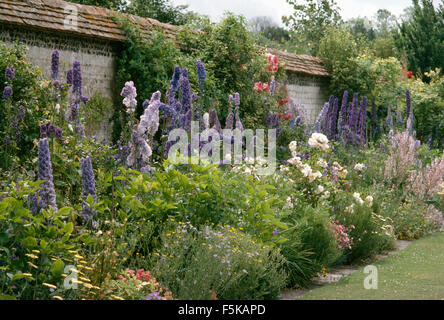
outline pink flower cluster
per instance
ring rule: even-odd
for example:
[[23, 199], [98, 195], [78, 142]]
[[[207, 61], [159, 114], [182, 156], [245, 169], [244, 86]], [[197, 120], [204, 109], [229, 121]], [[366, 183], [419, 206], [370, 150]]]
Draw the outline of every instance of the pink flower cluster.
[[254, 90], [260, 93], [263, 91], [268, 92], [269, 92], [270, 88], [268, 83], [257, 82], [254, 86]]
[[331, 227], [334, 231], [334, 238], [336, 239], [337, 243], [339, 249], [351, 249], [353, 244], [353, 239], [349, 236], [349, 232], [356, 227], [352, 225], [348, 228], [343, 225], [339, 224], [339, 223], [338, 219], [337, 221], [332, 221], [331, 223]]
[[433, 195], [439, 191], [441, 183], [443, 182], [444, 170], [444, 153], [443, 156], [433, 159], [429, 165], [428, 163], [424, 169], [415, 170], [411, 171], [406, 186], [407, 186], [407, 190], [414, 194], [422, 200], [426, 200], [430, 199]]
[[269, 54], [267, 54], [266, 57], [267, 57], [268, 65], [268, 71], [271, 72], [277, 72], [278, 70], [278, 66], [279, 60], [277, 56]]
[[[154, 282], [156, 281], [155, 278], [152, 278], [151, 273], [148, 271], [143, 270], [145, 269], [139, 269], [137, 272], [134, 270], [128, 268], [127, 267], [126, 272], [129, 276], [135, 275], [136, 279], [140, 281], [148, 281], [153, 280]], [[124, 275], [119, 275], [119, 279], [123, 281], [125, 281], [128, 279], [123, 276]]]

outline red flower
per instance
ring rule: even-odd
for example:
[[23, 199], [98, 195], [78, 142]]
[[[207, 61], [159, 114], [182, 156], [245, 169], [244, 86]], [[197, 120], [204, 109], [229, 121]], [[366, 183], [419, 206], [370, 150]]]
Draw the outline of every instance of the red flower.
[[257, 82], [256, 84], [255, 82], [254, 89], [254, 90], [260, 93], [262, 92], [262, 84], [261, 82]]
[[293, 114], [289, 113], [285, 115], [284, 118], [286, 120], [287, 120], [291, 119], [292, 115]]

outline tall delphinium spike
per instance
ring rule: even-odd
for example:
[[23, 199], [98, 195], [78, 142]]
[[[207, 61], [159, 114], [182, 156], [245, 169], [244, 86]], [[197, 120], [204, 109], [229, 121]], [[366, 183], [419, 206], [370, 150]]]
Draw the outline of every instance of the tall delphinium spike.
[[378, 118], [376, 104], [374, 100], [372, 100], [372, 138], [375, 139], [377, 133], [378, 127], [377, 128]]
[[347, 112], [348, 96], [348, 91], [346, 90], [343, 95], [340, 112], [339, 115], [337, 131], [339, 131], [337, 133], [339, 138], [342, 138], [343, 130], [344, 125], [345, 127], [346, 121]]
[[327, 135], [329, 135], [328, 134], [330, 130], [330, 121], [333, 113], [334, 105], [334, 99], [335, 99], [334, 95], [331, 95], [328, 102], [328, 107], [326, 113], [324, 117], [321, 121], [321, 132], [322, 132]]
[[93, 220], [95, 213], [93, 209], [86, 203], [89, 195], [90, 195], [96, 204], [97, 199], [97, 195], [95, 183], [95, 179], [92, 164], [91, 157], [89, 156], [80, 160], [81, 175], [82, 181], [83, 195], [82, 193], [83, 202], [81, 215], [84, 221], [87, 222]]
[[414, 115], [412, 111], [410, 111], [410, 114], [408, 119], [407, 120], [407, 128], [409, 135], [413, 136], [414, 134]]
[[168, 94], [169, 94], [169, 99], [168, 103], [171, 105], [173, 105], [175, 101], [175, 96], [177, 92], [179, 89], [180, 83], [180, 79], [182, 71], [178, 65], [176, 65], [174, 69], [173, 75], [171, 80], [170, 83]]
[[411, 97], [410, 92], [407, 88], [406, 93], [406, 124], [407, 126], [407, 122], [410, 116], [411, 110]]
[[133, 81], [128, 81], [127, 83], [126, 81], [124, 88], [123, 87], [120, 95], [125, 98], [123, 99], [123, 103], [127, 108], [126, 112], [130, 114], [134, 114], [137, 103], [136, 96], [137, 98], [137, 91]]
[[52, 52], [51, 59], [51, 76], [53, 80], [57, 80], [58, 79], [59, 71], [59, 67], [60, 63], [59, 58], [59, 51], [55, 50]]
[[274, 77], [273, 75], [270, 85], [270, 95], [272, 95], [273, 96], [276, 90], [276, 82], [274, 78]]
[[181, 102], [182, 108], [182, 114], [186, 114], [191, 108], [191, 89], [188, 76], [188, 72], [186, 68], [182, 70], [181, 80], [182, 96]]
[[361, 144], [365, 143], [366, 139], [366, 129], [367, 109], [367, 98], [368, 97], [364, 96], [361, 102], [361, 107], [360, 105], [358, 124], [356, 134], [359, 138], [360, 144]]
[[357, 127], [358, 123], [358, 116], [359, 118], [358, 109], [358, 93], [354, 93], [353, 99], [351, 105], [348, 116], [347, 120], [348, 120], [347, 124], [352, 132], [356, 132]]
[[198, 60], [196, 64], [196, 68], [197, 72], [198, 82], [199, 87], [203, 92], [204, 90], [204, 88], [205, 80], [207, 76], [206, 72], [205, 67], [201, 60]]
[[210, 128], [212, 128], [216, 130], [217, 132], [222, 133], [222, 128], [218, 118], [217, 110], [214, 108], [212, 108], [209, 113]]
[[73, 82], [73, 70], [71, 69], [69, 69], [66, 74], [67, 82], [67, 84], [71, 84], [72, 86]]
[[39, 207], [46, 209], [50, 206], [56, 213], [58, 210], [56, 200], [56, 196], [53, 182], [52, 167], [50, 154], [49, 145], [47, 138], [39, 139], [38, 148], [38, 179], [44, 181], [41, 185], [42, 189], [39, 192]]
[[322, 129], [322, 122], [325, 118], [327, 114], [329, 106], [329, 104], [330, 103], [326, 102], [323, 107], [316, 120], [315, 124], [314, 129], [316, 133], [320, 133]]
[[334, 139], [336, 137], [337, 133], [337, 126], [338, 108], [339, 110], [338, 102], [338, 98], [335, 98], [333, 104], [333, 108], [332, 113], [330, 117], [329, 132], [329, 137], [330, 139]]

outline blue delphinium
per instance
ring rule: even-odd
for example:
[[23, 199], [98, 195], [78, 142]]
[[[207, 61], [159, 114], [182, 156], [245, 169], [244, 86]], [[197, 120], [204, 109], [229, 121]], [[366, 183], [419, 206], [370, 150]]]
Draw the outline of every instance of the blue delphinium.
[[95, 213], [86, 202], [88, 197], [89, 196], [93, 197], [94, 203], [97, 201], [97, 195], [95, 183], [95, 179], [92, 164], [91, 157], [81, 158], [80, 163], [82, 182], [83, 193], [82, 195], [84, 203], [82, 209], [81, 215], [84, 221], [88, 221], [92, 220]]
[[348, 91], [344, 91], [343, 97], [341, 105], [341, 109], [340, 109], [338, 122], [337, 133], [340, 139], [342, 136], [342, 134], [343, 128], [346, 123], [347, 110], [348, 96]]
[[50, 156], [49, 144], [47, 138], [39, 139], [38, 148], [38, 179], [44, 181], [41, 185], [42, 189], [39, 192], [40, 199], [39, 204], [40, 207], [46, 209], [51, 206], [54, 211], [57, 212], [56, 197], [53, 181], [52, 170], [52, 166]]
[[376, 104], [374, 100], [372, 102], [372, 131], [373, 139], [374, 139], [377, 133], [378, 127], [377, 128], [378, 118]]
[[71, 69], [70, 68], [67, 72], [66, 76], [67, 80], [67, 84], [73, 84], [73, 70]]
[[5, 72], [5, 78], [8, 79], [14, 79], [15, 77], [15, 72], [13, 66], [9, 67], [6, 67]]
[[11, 86], [7, 86], [4, 88], [3, 95], [3, 99], [5, 99], [5, 100], [12, 96], [13, 92], [12, 88]]
[[218, 118], [217, 110], [214, 108], [212, 108], [209, 113], [209, 117], [210, 127], [214, 129], [218, 132], [220, 133], [222, 132], [222, 128], [220, 122]]
[[79, 99], [82, 95], [82, 79], [80, 62], [78, 60], [74, 60], [73, 62], [72, 81], [73, 87], [72, 92], [76, 94]]
[[188, 72], [186, 68], [182, 70], [181, 82], [182, 92], [182, 96], [181, 103], [184, 115], [189, 110], [191, 109], [191, 89], [188, 76]]
[[52, 53], [51, 58], [51, 76], [53, 80], [57, 80], [58, 79], [59, 71], [59, 67], [60, 63], [59, 58], [59, 52], [56, 50], [55, 49]]
[[198, 60], [196, 64], [197, 74], [198, 80], [198, 84], [201, 90], [204, 90], [204, 86], [205, 80], [207, 76], [206, 72], [205, 67], [201, 60]]

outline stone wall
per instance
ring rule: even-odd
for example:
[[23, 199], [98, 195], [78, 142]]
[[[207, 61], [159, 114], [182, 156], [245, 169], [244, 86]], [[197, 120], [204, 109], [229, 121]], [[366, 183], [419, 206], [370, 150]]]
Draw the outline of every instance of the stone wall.
[[[59, 78], [66, 82], [66, 74], [67, 70], [72, 68], [72, 64], [73, 60], [80, 60], [82, 71], [82, 92], [84, 96], [92, 96], [95, 92], [100, 91], [104, 97], [112, 99], [115, 91], [114, 87], [115, 63], [115, 52], [117, 44], [106, 40], [85, 38], [65, 33], [55, 33], [16, 27], [2, 24], [0, 27], [0, 41], [5, 42], [8, 46], [12, 46], [15, 41], [25, 44], [28, 48], [27, 55], [28, 61], [41, 69], [45, 78], [50, 80], [51, 54], [53, 50], [58, 49], [60, 56], [60, 69]], [[98, 137], [102, 138], [111, 134], [111, 123], [107, 120], [110, 116], [104, 115], [104, 121], [95, 127], [101, 128], [96, 132]]]
[[328, 102], [329, 96], [329, 89], [328, 91], [329, 79], [326, 77], [319, 77], [301, 74], [289, 73], [286, 86], [289, 96], [294, 99], [296, 103], [304, 105], [307, 112], [308, 122], [312, 124], [315, 122], [325, 102]]
[[[16, 40], [26, 45], [29, 49], [27, 55], [30, 62], [41, 68], [45, 77], [50, 78], [51, 53], [55, 48], [60, 52], [61, 67], [60, 78], [66, 81], [66, 71], [72, 67], [72, 61], [75, 59], [80, 61], [82, 69], [83, 81], [83, 95], [92, 96], [96, 91], [100, 91], [105, 97], [112, 99], [120, 89], [114, 87], [114, 76], [116, 71], [115, 58], [119, 43], [105, 40], [81, 37], [67, 33], [57, 33], [2, 24], [0, 28], [0, 40], [10, 45]], [[306, 75], [289, 71], [286, 86], [289, 96], [294, 99], [296, 103], [304, 105], [306, 109], [309, 123], [314, 123], [325, 102], [328, 101], [328, 77], [323, 77]], [[104, 121], [98, 127], [102, 128], [97, 136], [109, 135], [111, 124], [104, 114]]]

